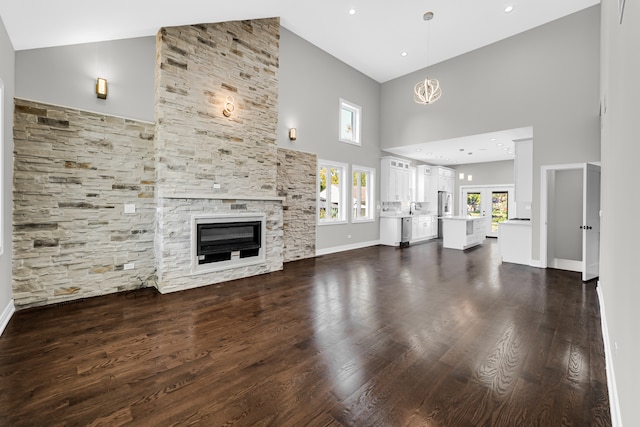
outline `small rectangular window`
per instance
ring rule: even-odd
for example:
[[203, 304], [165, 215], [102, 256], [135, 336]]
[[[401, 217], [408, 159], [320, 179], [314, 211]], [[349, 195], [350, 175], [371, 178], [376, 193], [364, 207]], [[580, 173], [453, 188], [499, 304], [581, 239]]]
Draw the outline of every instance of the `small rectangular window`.
[[375, 199], [374, 201], [375, 187], [375, 169], [353, 165], [352, 168], [352, 222], [366, 222], [375, 220], [374, 213]]
[[322, 160], [318, 160], [318, 211], [317, 216], [319, 225], [328, 224], [343, 223], [347, 221], [347, 216], [346, 193], [348, 176], [347, 173], [347, 165], [341, 163]]
[[361, 124], [361, 107], [350, 102], [340, 99], [339, 130], [339, 141], [361, 146], [360, 134]]

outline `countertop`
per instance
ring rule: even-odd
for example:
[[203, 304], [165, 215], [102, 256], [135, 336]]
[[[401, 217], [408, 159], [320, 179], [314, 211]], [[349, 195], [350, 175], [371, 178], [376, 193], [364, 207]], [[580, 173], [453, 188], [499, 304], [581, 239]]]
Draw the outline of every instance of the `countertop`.
[[502, 226], [502, 224], [506, 225], [525, 226], [531, 226], [531, 221], [529, 220], [513, 219], [511, 219], [500, 223]]
[[489, 218], [486, 216], [447, 216], [443, 217], [438, 217], [444, 220], [450, 220], [467, 221], [484, 219]]
[[380, 212], [380, 217], [383, 218], [401, 218], [412, 217], [429, 216], [433, 216], [436, 214], [434, 213], [428, 213], [422, 212], [410, 214], [407, 212], [402, 213], [394, 212]]

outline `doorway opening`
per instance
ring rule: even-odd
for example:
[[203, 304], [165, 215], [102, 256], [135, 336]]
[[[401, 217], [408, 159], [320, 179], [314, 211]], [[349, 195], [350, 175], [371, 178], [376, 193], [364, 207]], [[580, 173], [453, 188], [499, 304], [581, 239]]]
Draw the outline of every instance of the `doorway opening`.
[[583, 282], [599, 277], [600, 216], [600, 168], [599, 164], [585, 163], [583, 164], [572, 164], [543, 166], [541, 172], [541, 216], [540, 239], [540, 259], [542, 268], [553, 268], [581, 272]]

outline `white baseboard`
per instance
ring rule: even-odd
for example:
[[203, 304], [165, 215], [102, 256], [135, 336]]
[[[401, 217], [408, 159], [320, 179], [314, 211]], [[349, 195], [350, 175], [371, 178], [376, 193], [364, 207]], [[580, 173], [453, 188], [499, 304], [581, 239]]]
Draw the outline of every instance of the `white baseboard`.
[[321, 249], [316, 250], [316, 256], [326, 255], [328, 254], [337, 253], [350, 250], [359, 249], [372, 246], [379, 245], [381, 241], [377, 240], [378, 241], [373, 241], [363, 242], [347, 245], [333, 247], [329, 248]]
[[604, 301], [600, 282], [598, 280], [598, 285], [596, 289], [599, 301], [602, 333], [604, 345], [606, 366], [607, 384], [609, 399], [612, 427], [622, 427], [622, 421], [621, 416], [615, 376], [613, 362], [613, 355], [611, 348], [605, 312]]
[[534, 260], [532, 259], [529, 264], [529, 266], [537, 268], [543, 268], [542, 261], [540, 260]]
[[578, 272], [582, 272], [582, 261], [571, 260], [554, 258], [551, 263], [550, 267], [552, 268], [570, 271]]
[[0, 316], [0, 336], [1, 336], [15, 311], [14, 299], [11, 299], [8, 304], [5, 308]]

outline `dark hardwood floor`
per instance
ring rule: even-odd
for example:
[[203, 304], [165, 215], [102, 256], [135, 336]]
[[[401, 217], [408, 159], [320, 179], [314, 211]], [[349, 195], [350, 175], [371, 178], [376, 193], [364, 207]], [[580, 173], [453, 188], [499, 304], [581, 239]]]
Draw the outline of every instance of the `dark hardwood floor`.
[[445, 249], [436, 241], [403, 249], [374, 247], [285, 264], [282, 272], [166, 295], [145, 289], [16, 313], [0, 339], [0, 426], [101, 425], [167, 426], [171, 425], [280, 426], [566, 426], [610, 425], [603, 345], [595, 283], [582, 284], [579, 274], [500, 263], [497, 242], [489, 239], [484, 246], [464, 252]]

